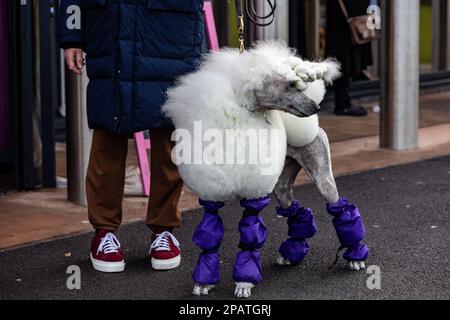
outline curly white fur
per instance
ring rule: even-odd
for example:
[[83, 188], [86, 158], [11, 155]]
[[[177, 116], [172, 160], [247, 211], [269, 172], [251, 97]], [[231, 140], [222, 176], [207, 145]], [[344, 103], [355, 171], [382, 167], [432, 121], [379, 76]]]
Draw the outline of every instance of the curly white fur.
[[[185, 183], [204, 200], [223, 201], [238, 198], [256, 199], [271, 193], [282, 171], [286, 154], [287, 141], [292, 146], [303, 146], [314, 140], [319, 130], [318, 117], [301, 118], [275, 111], [266, 111], [266, 119], [263, 112], [254, 112], [255, 103], [254, 90], [263, 90], [265, 82], [275, 77], [280, 77], [294, 84], [319, 105], [325, 94], [325, 82], [330, 82], [339, 75], [339, 67], [336, 62], [329, 60], [322, 63], [313, 63], [302, 60], [296, 56], [294, 51], [279, 42], [259, 43], [255, 48], [241, 55], [236, 49], [225, 49], [208, 55], [199, 70], [180, 79], [178, 85], [168, 91], [168, 99], [163, 109], [166, 115], [172, 119], [176, 128], [186, 130], [204, 147], [220, 147], [222, 142], [212, 139], [206, 143], [199, 140], [208, 129], [214, 129], [225, 135], [227, 129], [243, 130], [252, 129], [262, 129], [278, 133], [275, 139], [259, 139], [258, 144], [268, 144], [268, 150], [277, 150], [271, 157], [272, 174], [261, 174], [262, 164], [224, 164], [206, 163], [205, 160], [212, 160], [216, 155], [204, 154], [203, 163], [197, 164], [180, 163], [179, 169]], [[236, 154], [252, 152], [245, 144], [238, 144]], [[203, 124], [199, 136], [194, 124], [199, 121]], [[321, 78], [324, 81], [314, 81]]]

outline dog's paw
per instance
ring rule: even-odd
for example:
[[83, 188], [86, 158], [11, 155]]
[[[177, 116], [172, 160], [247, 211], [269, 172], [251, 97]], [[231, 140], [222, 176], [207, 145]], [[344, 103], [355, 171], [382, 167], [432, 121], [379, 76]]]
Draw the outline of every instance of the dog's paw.
[[236, 288], [234, 294], [237, 298], [247, 298], [251, 297], [251, 291], [255, 286], [254, 284], [250, 283], [242, 282], [238, 282], [240, 283], [236, 283]]
[[353, 271], [360, 271], [365, 269], [366, 268], [365, 263], [364, 261], [353, 261], [348, 263], [348, 268]]
[[204, 296], [209, 295], [210, 291], [216, 287], [213, 285], [195, 285], [195, 286], [192, 293], [196, 296]]
[[292, 263], [287, 259], [282, 256], [279, 256], [277, 259], [277, 264], [280, 266], [292, 266]]

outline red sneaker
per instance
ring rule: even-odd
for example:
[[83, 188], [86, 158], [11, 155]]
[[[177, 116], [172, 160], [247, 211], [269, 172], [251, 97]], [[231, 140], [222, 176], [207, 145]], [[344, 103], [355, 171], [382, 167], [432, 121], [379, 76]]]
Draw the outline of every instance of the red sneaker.
[[101, 272], [110, 273], [114, 273], [123, 272], [125, 268], [124, 256], [121, 250], [121, 246], [119, 242], [114, 233], [103, 230], [98, 230], [92, 242], [90, 258], [94, 269]]
[[158, 234], [152, 234], [152, 244], [150, 250], [150, 254], [152, 266], [155, 270], [169, 270], [177, 268], [180, 265], [181, 259], [179, 244], [178, 240], [168, 231]]

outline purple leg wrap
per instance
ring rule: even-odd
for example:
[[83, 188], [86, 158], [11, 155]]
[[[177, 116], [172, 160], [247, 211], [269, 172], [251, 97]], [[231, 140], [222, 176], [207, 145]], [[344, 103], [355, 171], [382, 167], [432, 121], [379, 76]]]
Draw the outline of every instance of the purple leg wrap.
[[243, 219], [239, 222], [239, 230], [241, 235], [239, 248], [243, 250], [237, 255], [233, 271], [233, 278], [235, 282], [247, 282], [256, 284], [262, 281], [262, 274], [260, 260], [260, 256], [258, 249], [262, 248], [266, 240], [268, 231], [262, 218], [257, 215], [270, 203], [270, 197], [267, 197], [256, 200], [245, 200], [241, 201], [241, 205], [245, 208]]
[[280, 247], [279, 251], [282, 256], [287, 259], [293, 264], [298, 264], [302, 262], [306, 256], [309, 250], [309, 246], [306, 239], [312, 238], [315, 235], [317, 228], [311, 209], [303, 208], [298, 201], [294, 201], [290, 207], [286, 209], [279, 207], [277, 209], [277, 214], [288, 218], [288, 223], [289, 229], [288, 234], [290, 238], [285, 241]]
[[218, 202], [212, 202], [200, 200], [200, 204], [205, 208], [205, 214], [202, 221], [197, 228], [193, 236], [193, 240], [197, 246], [201, 248], [203, 251], [200, 255], [193, 277], [194, 282], [201, 285], [212, 285], [217, 284], [220, 280], [220, 261], [218, 252], [224, 235], [224, 228], [222, 220], [217, 211], [224, 206], [224, 203]]
[[348, 248], [343, 258], [349, 261], [364, 261], [368, 258], [369, 252], [367, 245], [360, 243], [364, 240], [365, 234], [365, 228], [360, 214], [358, 208], [354, 205], [349, 203], [348, 199], [342, 198], [335, 204], [327, 204], [327, 210], [329, 214], [333, 216], [333, 224], [336, 230], [339, 240], [344, 247]]

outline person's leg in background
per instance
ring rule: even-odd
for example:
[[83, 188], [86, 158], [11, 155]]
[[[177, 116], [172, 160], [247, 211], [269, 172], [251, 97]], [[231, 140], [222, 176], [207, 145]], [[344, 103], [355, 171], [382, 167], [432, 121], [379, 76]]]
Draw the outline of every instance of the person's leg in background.
[[173, 229], [181, 226], [181, 213], [178, 206], [183, 189], [183, 182], [181, 178], [176, 165], [172, 162], [171, 155], [174, 144], [171, 140], [172, 131], [165, 129], [151, 129], [151, 183], [149, 204], [148, 211], [147, 224], [153, 231], [150, 255], [153, 268], [159, 270], [166, 270], [173, 269], [179, 266], [181, 260], [180, 255], [179, 243], [172, 234]]
[[118, 134], [102, 129], [94, 130], [94, 133], [86, 179], [86, 191], [87, 195], [89, 219], [96, 231], [95, 237], [93, 240], [91, 250], [91, 259], [94, 269], [99, 271], [111, 273], [124, 271], [125, 266], [123, 254], [120, 248], [120, 244], [114, 233], [119, 227], [122, 221], [122, 203], [124, 192], [125, 174], [128, 144], [128, 134]]
[[[334, 82], [333, 88], [335, 95], [335, 114], [345, 116], [363, 116], [367, 115], [367, 111], [362, 107], [352, 105], [349, 92], [352, 73], [352, 68], [354, 56], [351, 32], [347, 21], [337, 0], [327, 0], [327, 24], [326, 47], [326, 55], [336, 58], [341, 64], [342, 77]], [[353, 13], [353, 1], [344, 1], [351, 13]]]
[[333, 83], [333, 88], [335, 96], [335, 111], [345, 110], [344, 109], [351, 105], [351, 100], [349, 94], [350, 80], [348, 76], [344, 71], [342, 75], [343, 76], [337, 80]]

